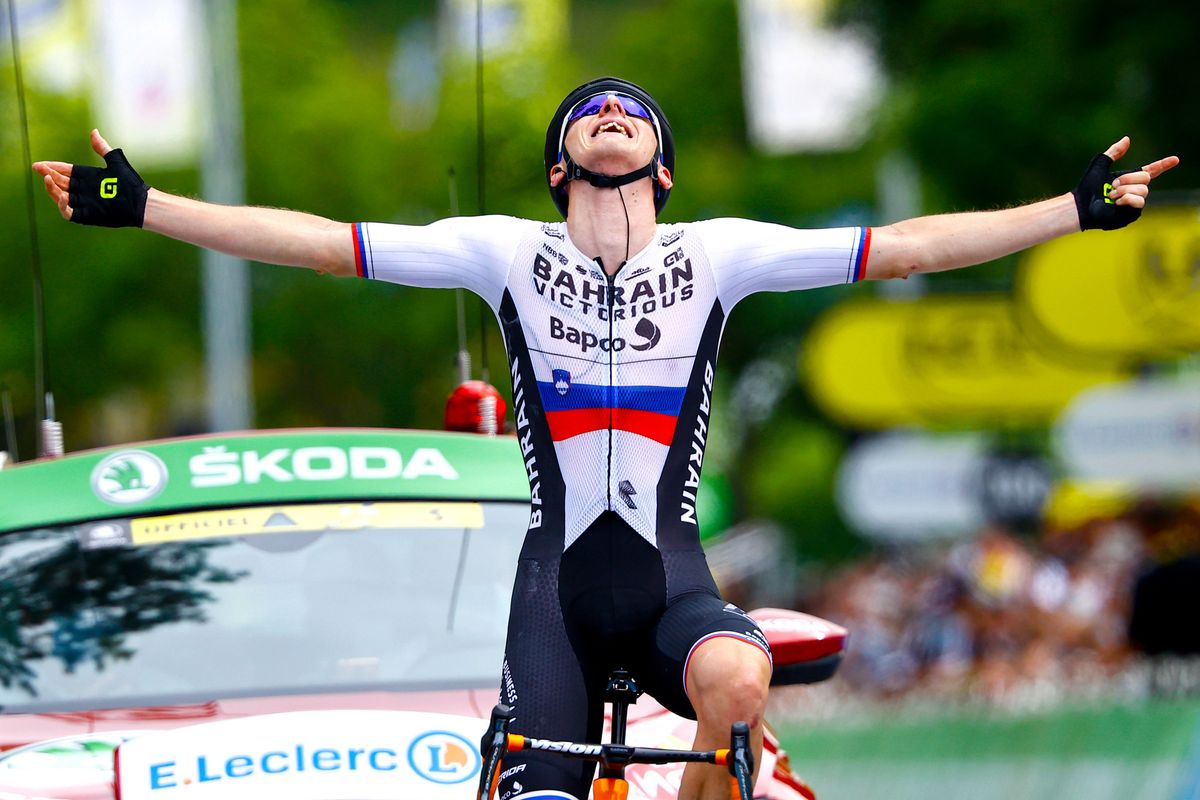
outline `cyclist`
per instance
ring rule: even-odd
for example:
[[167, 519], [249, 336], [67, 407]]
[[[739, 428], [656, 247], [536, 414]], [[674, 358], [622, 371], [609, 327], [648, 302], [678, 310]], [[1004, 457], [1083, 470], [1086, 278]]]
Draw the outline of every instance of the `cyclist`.
[[[754, 621], [719, 598], [699, 544], [695, 500], [707, 436], [717, 346], [729, 311], [751, 292], [792, 290], [956, 268], [987, 261], [1080, 229], [1122, 227], [1138, 217], [1152, 180], [1179, 162], [1171, 156], [1125, 174], [1109, 171], [1130, 145], [1125, 137], [1092, 161], [1076, 189], [1053, 198], [1006, 210], [923, 217], [886, 226], [804, 230], [734, 218], [674, 225], [656, 223], [673, 185], [674, 145], [670, 124], [654, 99], [636, 84], [606, 77], [577, 87], [561, 102], [547, 129], [544, 178], [565, 222], [544, 223], [499, 216], [445, 219], [426, 226], [347, 224], [283, 209], [221, 207], [147, 188], [125, 158], [93, 130], [92, 145], [108, 164], [102, 169], [51, 161], [34, 164], [64, 217], [85, 224], [139, 227], [245, 258], [419, 286], [469, 288], [489, 302], [503, 331], [511, 367], [515, 431], [531, 485], [532, 513], [514, 588], [500, 698], [515, 709], [514, 730], [547, 739], [597, 741], [602, 721], [598, 695], [611, 668], [624, 665], [668, 709], [698, 720], [696, 749], [724, 747], [734, 720], [751, 724], [757, 761], [771, 665], [769, 648]], [[592, 765], [524, 752], [507, 758], [499, 792], [505, 798], [586, 798]], [[721, 767], [693, 765], [684, 770], [681, 798], [729, 798], [728, 776]]]

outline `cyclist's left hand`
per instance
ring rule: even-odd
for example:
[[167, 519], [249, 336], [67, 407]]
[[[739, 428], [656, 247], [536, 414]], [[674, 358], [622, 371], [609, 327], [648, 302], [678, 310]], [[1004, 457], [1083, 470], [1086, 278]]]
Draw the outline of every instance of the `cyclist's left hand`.
[[[1108, 196], [1117, 205], [1126, 205], [1139, 209], [1144, 207], [1151, 180], [1158, 177], [1181, 162], [1177, 156], [1169, 156], [1143, 166], [1139, 170], [1130, 172], [1120, 176], [1113, 181], [1113, 189]], [[1126, 136], [1105, 150], [1105, 154], [1115, 162], [1126, 153], [1130, 145], [1130, 138]]]

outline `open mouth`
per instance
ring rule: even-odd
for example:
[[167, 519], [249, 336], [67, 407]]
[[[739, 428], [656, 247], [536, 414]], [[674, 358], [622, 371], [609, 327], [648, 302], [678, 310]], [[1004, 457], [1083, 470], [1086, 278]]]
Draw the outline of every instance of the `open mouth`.
[[632, 130], [625, 125], [617, 121], [609, 121], [600, 125], [592, 134], [593, 138], [603, 134], [619, 134], [632, 139]]

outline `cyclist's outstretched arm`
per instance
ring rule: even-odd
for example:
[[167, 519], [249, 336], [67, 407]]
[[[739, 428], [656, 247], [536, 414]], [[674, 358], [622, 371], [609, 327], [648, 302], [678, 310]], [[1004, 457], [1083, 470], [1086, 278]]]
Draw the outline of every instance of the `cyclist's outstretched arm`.
[[91, 147], [109, 163], [106, 170], [53, 161], [39, 161], [32, 168], [43, 176], [44, 186], [66, 220], [112, 227], [137, 226], [186, 242], [255, 261], [308, 268], [338, 275], [357, 275], [352, 226], [310, 214], [273, 208], [224, 206], [173, 195], [146, 186], [119, 151], [114, 151], [96, 130], [91, 131]]
[[920, 217], [873, 229], [865, 272], [867, 279], [902, 278], [914, 273], [944, 271], [986, 262], [1073, 232], [1095, 228], [1110, 230], [1128, 225], [1136, 219], [1148, 198], [1150, 181], [1177, 165], [1180, 160], [1173, 155], [1124, 173], [1110, 171], [1111, 165], [1128, 151], [1130, 140], [1124, 137], [1095, 158], [1074, 191], [1046, 200], [1003, 210]]

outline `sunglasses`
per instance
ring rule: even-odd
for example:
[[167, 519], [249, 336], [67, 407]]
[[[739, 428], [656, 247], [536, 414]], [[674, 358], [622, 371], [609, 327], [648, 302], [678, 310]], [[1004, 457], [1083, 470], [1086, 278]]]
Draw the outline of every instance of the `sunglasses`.
[[566, 131], [571, 123], [583, 117], [599, 114], [605, 106], [610, 96], [617, 99], [628, 116], [641, 118], [651, 123], [655, 131], [656, 139], [661, 143], [661, 134], [657, 118], [651, 110], [639, 100], [627, 94], [616, 92], [601, 92], [585, 98], [575, 105], [564, 118], [559, 137], [559, 158], [562, 158]]

